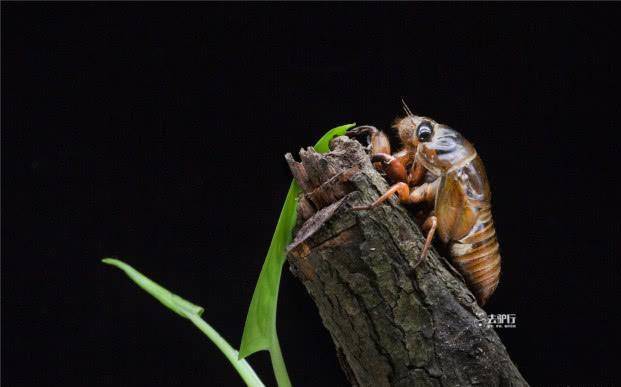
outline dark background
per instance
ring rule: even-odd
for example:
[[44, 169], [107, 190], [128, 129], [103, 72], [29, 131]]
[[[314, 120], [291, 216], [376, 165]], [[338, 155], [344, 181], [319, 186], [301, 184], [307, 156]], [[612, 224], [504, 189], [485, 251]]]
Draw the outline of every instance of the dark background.
[[[619, 175], [619, 8], [605, 5], [415, 4], [114, 4], [110, 3], [48, 4], [2, 2], [2, 380], [8, 386], [241, 385], [237, 375], [217, 349], [188, 322], [166, 310], [116, 270], [98, 262], [102, 257], [118, 256], [171, 289], [206, 308], [205, 318], [237, 348], [247, 309], [290, 179], [283, 154], [314, 143], [329, 127], [351, 122], [387, 128], [400, 113], [401, 96], [418, 112], [455, 127], [475, 144], [487, 167], [494, 195], [494, 212], [504, 260], [501, 285], [486, 309], [490, 313], [516, 313], [518, 328], [498, 330], [514, 360], [531, 384], [620, 383], [618, 367], [619, 218], [615, 215]], [[345, 384], [330, 338], [303, 287], [285, 269], [279, 305], [279, 334], [292, 381], [301, 386]], [[249, 358], [267, 384], [274, 384], [266, 352]]]

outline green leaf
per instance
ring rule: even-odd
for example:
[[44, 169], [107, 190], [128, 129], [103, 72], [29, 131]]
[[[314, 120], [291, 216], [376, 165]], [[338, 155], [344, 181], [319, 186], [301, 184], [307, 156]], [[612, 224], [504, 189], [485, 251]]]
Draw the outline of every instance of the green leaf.
[[[287, 386], [291, 384], [289, 380], [282, 356], [276, 331], [276, 317], [278, 294], [282, 268], [286, 258], [286, 247], [291, 242], [293, 229], [296, 221], [297, 197], [300, 191], [297, 183], [293, 180], [287, 194], [284, 205], [281, 211], [275, 231], [252, 298], [247, 316], [240, 347], [240, 360], [260, 350], [269, 350], [275, 375], [279, 386]], [[329, 131], [316, 143], [314, 148], [317, 152], [324, 153], [329, 151], [328, 143], [333, 137], [341, 135], [356, 124], [349, 124], [337, 127]]]
[[123, 271], [138, 285], [168, 308], [182, 317], [188, 319], [204, 333], [220, 350], [234, 367], [247, 385], [254, 387], [263, 387], [264, 385], [246, 360], [239, 360], [237, 351], [205, 321], [201, 317], [204, 309], [174, 294], [148, 278], [129, 265], [121, 261], [111, 258], [106, 258], [101, 262], [117, 267]]
[[192, 303], [172, 293], [151, 280], [139, 272], [129, 265], [121, 261], [111, 258], [106, 258], [101, 261], [105, 263], [116, 267], [122, 270], [138, 285], [158, 300], [168, 308], [182, 317], [189, 318], [189, 315], [194, 314], [200, 316], [204, 312], [203, 308]]

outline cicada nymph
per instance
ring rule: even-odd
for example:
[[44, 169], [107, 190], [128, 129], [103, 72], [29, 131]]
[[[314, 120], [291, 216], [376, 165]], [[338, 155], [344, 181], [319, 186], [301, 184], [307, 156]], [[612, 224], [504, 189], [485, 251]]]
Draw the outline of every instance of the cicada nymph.
[[395, 125], [404, 147], [391, 155], [390, 143], [386, 135], [372, 126], [361, 126], [348, 131], [349, 137], [369, 136], [371, 159], [378, 168], [383, 171], [392, 186], [371, 205], [355, 207], [354, 210], [366, 210], [378, 206], [396, 193], [400, 202], [422, 210], [423, 216], [421, 220], [423, 232], [428, 234], [417, 266], [425, 258], [435, 233], [448, 248], [454, 266], [464, 277], [468, 286], [474, 294], [479, 304], [483, 306], [498, 286], [501, 267], [501, 259], [491, 212], [491, 194], [484, 166], [473, 145], [458, 132], [429, 118], [415, 115], [405, 106], [406, 117], [396, 120]]

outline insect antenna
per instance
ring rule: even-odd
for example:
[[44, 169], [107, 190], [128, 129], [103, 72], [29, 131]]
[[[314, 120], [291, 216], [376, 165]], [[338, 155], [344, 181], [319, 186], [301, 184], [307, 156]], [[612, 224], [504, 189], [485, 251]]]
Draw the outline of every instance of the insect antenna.
[[402, 106], [404, 110], [404, 111], [410, 118], [413, 124], [416, 126], [414, 120], [414, 115], [408, 106], [403, 98], [401, 98]]

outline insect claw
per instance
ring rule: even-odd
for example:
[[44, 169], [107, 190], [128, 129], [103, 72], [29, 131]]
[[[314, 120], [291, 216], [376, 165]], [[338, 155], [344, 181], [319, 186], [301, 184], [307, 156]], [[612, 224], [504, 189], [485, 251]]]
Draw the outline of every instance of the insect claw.
[[423, 262], [425, 257], [421, 256], [415, 263], [410, 262], [409, 267], [410, 265], [411, 270], [413, 271]]
[[363, 126], [359, 126], [351, 129], [346, 132], [345, 135], [352, 139], [356, 139], [362, 142], [361, 139], [365, 137], [365, 142], [367, 143], [367, 147], [371, 146], [371, 140], [374, 135], [378, 132], [378, 129], [372, 126], [364, 125]]
[[379, 131], [376, 127], [368, 125], [363, 125], [351, 129], [346, 132], [346, 136], [353, 137], [365, 134], [373, 134]]

